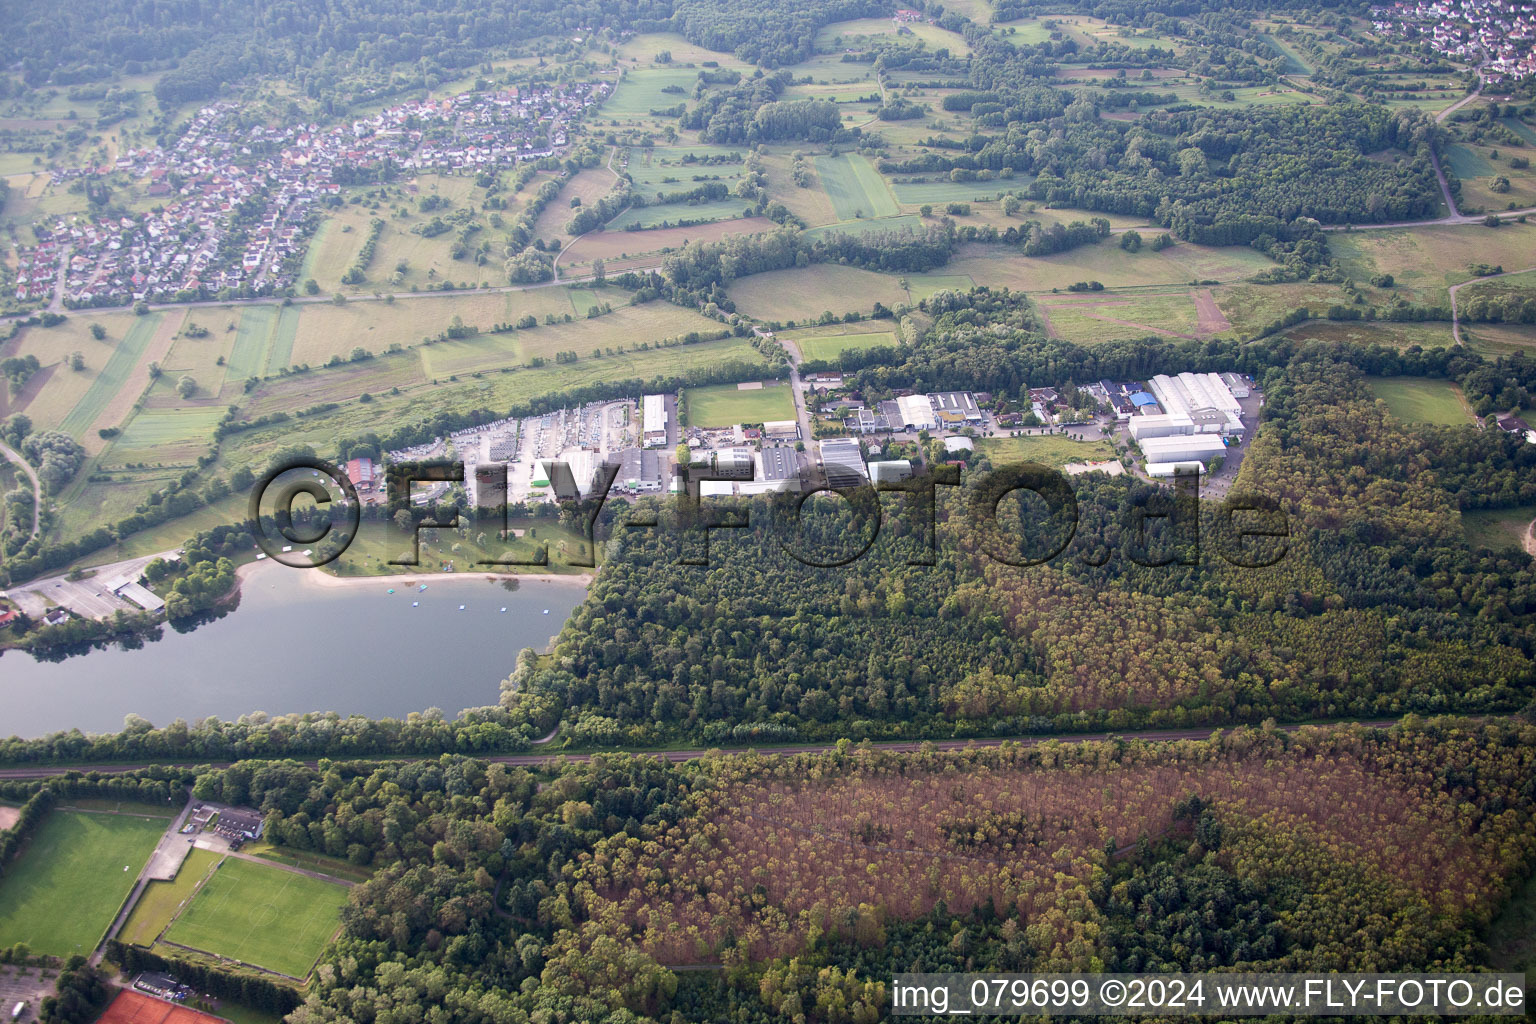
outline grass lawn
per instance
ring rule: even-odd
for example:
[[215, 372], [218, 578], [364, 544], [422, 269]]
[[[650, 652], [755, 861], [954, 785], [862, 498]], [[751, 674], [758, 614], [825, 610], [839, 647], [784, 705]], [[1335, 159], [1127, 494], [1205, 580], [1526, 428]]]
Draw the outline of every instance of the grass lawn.
[[112, 920], [165, 829], [164, 821], [139, 817], [63, 811], [53, 811], [0, 881], [0, 948], [24, 941], [34, 952], [60, 956], [91, 952]]
[[151, 946], [165, 928], [172, 922], [184, 903], [222, 855], [209, 850], [193, 849], [179, 869], [175, 878], [170, 881], [153, 881], [149, 883], [119, 935], [121, 941], [147, 947]]
[[985, 438], [976, 442], [978, 453], [990, 460], [995, 468], [1002, 465], [1032, 462], [1055, 468], [1078, 462], [1097, 462], [1118, 458], [1113, 447], [1107, 440], [1083, 441], [1062, 435], [1030, 435], [1021, 437]]
[[880, 346], [896, 347], [898, 343], [895, 334], [887, 331], [850, 334], [816, 335], [795, 336], [794, 340], [806, 360], [837, 360], [845, 351], [859, 351]]
[[845, 153], [838, 156], [817, 156], [813, 162], [823, 187], [829, 197], [840, 220], [852, 220], [862, 218], [895, 217], [899, 212], [897, 202], [884, 180], [869, 160], [858, 154]]
[[739, 390], [735, 384], [688, 389], [684, 396], [687, 408], [687, 423], [691, 426], [714, 428], [741, 424], [793, 419], [795, 415], [793, 400], [789, 386], [767, 384], [758, 390]]
[[1536, 516], [1536, 504], [1511, 508], [1462, 511], [1462, 522], [1467, 541], [1473, 547], [1482, 546], [1497, 549], [1513, 546], [1521, 548], [1527, 528]]
[[1455, 385], [1447, 381], [1421, 378], [1396, 377], [1392, 378], [1372, 378], [1369, 383], [1376, 396], [1385, 402], [1393, 415], [1406, 422], [1442, 425], [1465, 425], [1471, 422]]
[[167, 932], [167, 940], [295, 977], [305, 977], [338, 926], [339, 909], [346, 901], [346, 888], [251, 861], [229, 858], [222, 863]]

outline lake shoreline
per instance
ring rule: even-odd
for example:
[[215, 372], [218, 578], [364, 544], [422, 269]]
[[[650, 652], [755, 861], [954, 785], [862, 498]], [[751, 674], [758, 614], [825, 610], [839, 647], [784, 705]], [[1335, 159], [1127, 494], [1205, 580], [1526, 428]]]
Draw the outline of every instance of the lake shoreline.
[[[313, 569], [293, 570], [302, 573], [303, 586], [323, 589], [342, 589], [372, 586], [395, 587], [407, 587], [449, 581], [474, 581], [498, 583], [513, 579], [520, 583], [541, 583], [575, 585], [585, 589], [596, 579], [596, 573], [555, 574], [551, 573], [500, 573], [479, 571], [423, 573], [404, 573], [357, 576], [340, 576]], [[270, 559], [246, 563], [237, 569], [237, 586], [242, 586], [265, 567], [282, 565]]]

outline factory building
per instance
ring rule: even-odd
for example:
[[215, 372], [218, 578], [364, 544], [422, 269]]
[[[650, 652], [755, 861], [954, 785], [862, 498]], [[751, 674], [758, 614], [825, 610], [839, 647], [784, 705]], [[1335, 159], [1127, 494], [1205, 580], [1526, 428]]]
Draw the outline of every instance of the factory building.
[[1157, 375], [1147, 382], [1164, 414], [1186, 416], [1192, 421], [1192, 432], [1242, 433], [1241, 406], [1220, 374], [1183, 372], [1174, 377], [1164, 374]]
[[669, 439], [669, 429], [670, 423], [667, 396], [659, 394], [642, 396], [642, 430], [643, 446], [647, 448], [658, 448], [667, 446]]
[[1147, 464], [1184, 462], [1197, 460], [1203, 462], [1226, 454], [1226, 447], [1221, 436], [1214, 434], [1188, 434], [1160, 437], [1149, 437], [1139, 443]]
[[897, 397], [897, 403], [903, 425], [909, 429], [922, 430], [933, 430], [937, 428], [938, 422], [932, 403], [926, 395], [910, 395]]
[[852, 438], [830, 438], [819, 442], [821, 457], [829, 484], [835, 487], [844, 487], [867, 483], [868, 477], [859, 442]]

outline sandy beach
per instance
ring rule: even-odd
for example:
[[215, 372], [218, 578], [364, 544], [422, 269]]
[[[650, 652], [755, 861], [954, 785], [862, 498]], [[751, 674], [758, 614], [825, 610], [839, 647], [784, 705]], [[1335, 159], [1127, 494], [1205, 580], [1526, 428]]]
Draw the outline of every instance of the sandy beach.
[[421, 573], [406, 573], [366, 576], [338, 576], [319, 569], [295, 569], [270, 560], [262, 560], [241, 565], [236, 573], [241, 585], [258, 572], [279, 569], [300, 574], [305, 585], [325, 589], [411, 587], [423, 584], [440, 584], [458, 581], [497, 582], [515, 578], [520, 584], [541, 583], [586, 587], [595, 579], [595, 573], [565, 574], [541, 573], [496, 573], [480, 571]]

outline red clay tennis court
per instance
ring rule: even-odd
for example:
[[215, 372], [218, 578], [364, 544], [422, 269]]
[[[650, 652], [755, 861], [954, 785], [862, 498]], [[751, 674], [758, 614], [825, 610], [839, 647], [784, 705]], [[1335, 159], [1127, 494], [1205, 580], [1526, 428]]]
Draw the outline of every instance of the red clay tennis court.
[[179, 1005], [131, 991], [124, 990], [112, 1003], [96, 1024], [214, 1024], [224, 1019]]

